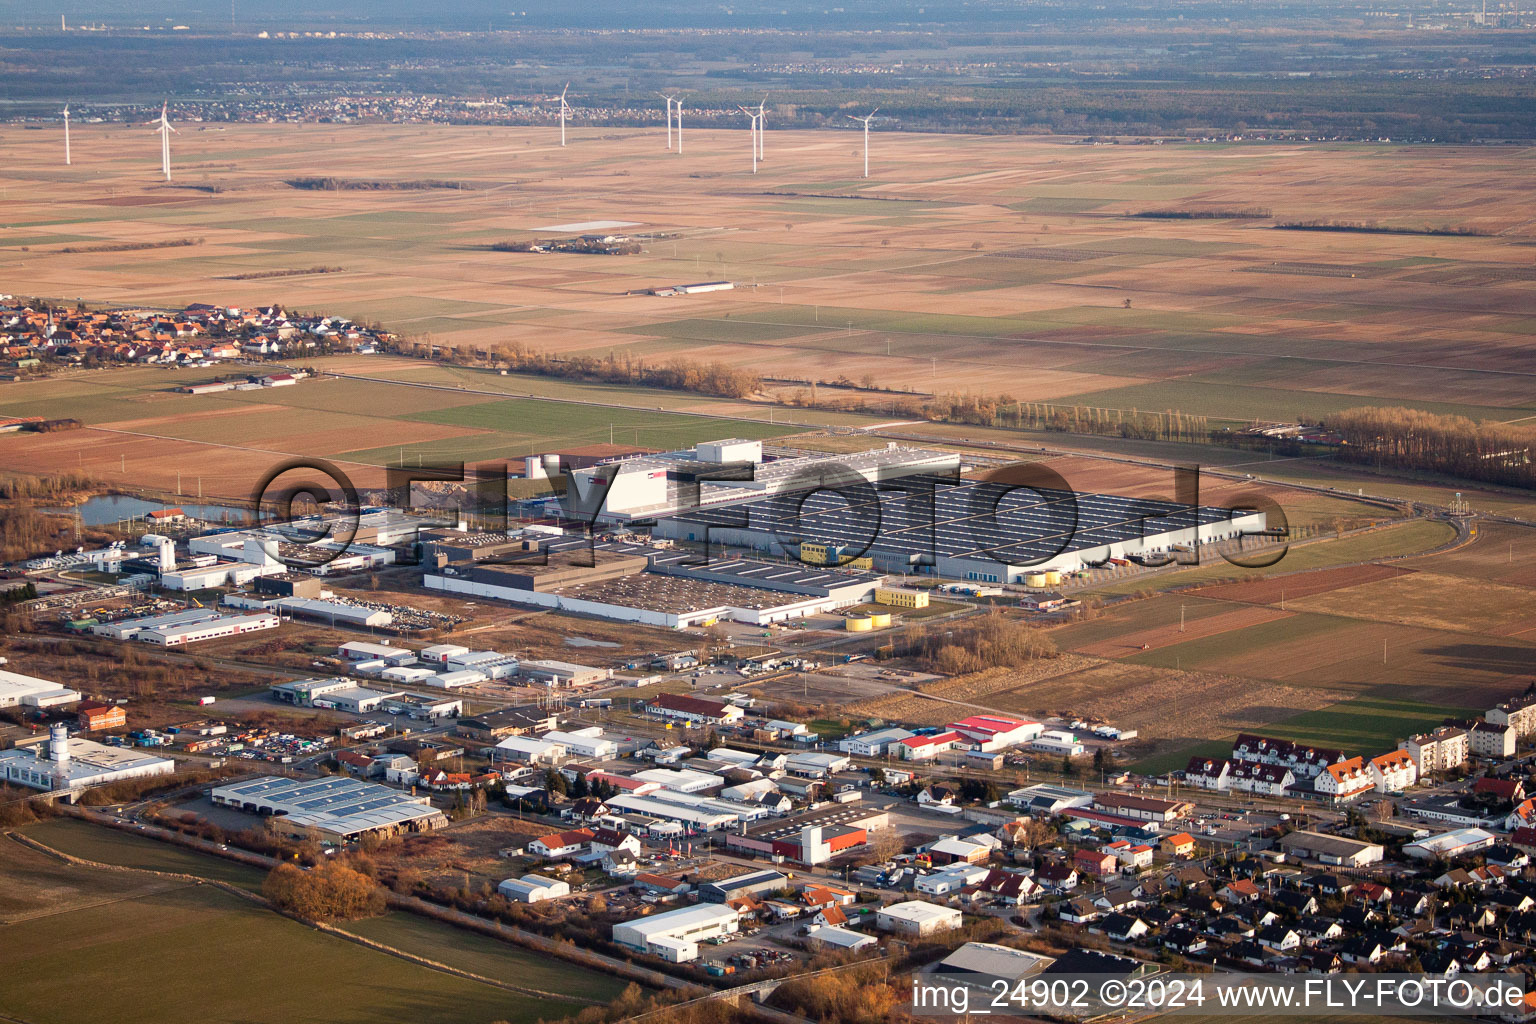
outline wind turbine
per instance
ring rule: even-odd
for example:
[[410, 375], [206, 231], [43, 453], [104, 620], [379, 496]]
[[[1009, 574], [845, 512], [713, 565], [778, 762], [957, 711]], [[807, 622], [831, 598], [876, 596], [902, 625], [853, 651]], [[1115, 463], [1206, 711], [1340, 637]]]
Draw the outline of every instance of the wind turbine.
[[157, 121], [148, 122], [146, 126], [154, 126], [156, 134], [161, 135], [162, 145], [162, 171], [166, 182], [171, 181], [169, 136], [173, 133], [180, 134], [169, 122], [167, 111], [168, 103], [163, 103], [161, 115]]
[[558, 99], [560, 106], [560, 118], [561, 140], [560, 144], [563, 148], [566, 144], [566, 122], [570, 109], [566, 100], [569, 84], [568, 82], [558, 97], [552, 97], [552, 99]]
[[869, 178], [869, 136], [870, 122], [879, 108], [875, 108], [870, 114], [862, 118], [849, 115], [849, 119], [863, 123], [864, 147], [864, 168], [863, 177]]
[[71, 165], [70, 128], [70, 116], [67, 102], [63, 110], [65, 153], [65, 158], [66, 166]]
[[759, 160], [764, 158], [763, 142], [765, 126], [765, 119], [764, 106], [766, 102], [766, 94], [764, 98], [759, 104], [756, 122], [756, 153]]
[[759, 116], [747, 108], [738, 105], [738, 109], [748, 116], [750, 121], [751, 131], [752, 173], [757, 174], [758, 152], [758, 120]]
[[676, 96], [661, 94], [667, 103], [667, 148], [671, 151], [673, 144], [672, 128], [673, 124], [672, 118], [673, 103]]
[[683, 151], [683, 133], [682, 114], [683, 106], [680, 94], [676, 102], [676, 122], [677, 151], [680, 156]]

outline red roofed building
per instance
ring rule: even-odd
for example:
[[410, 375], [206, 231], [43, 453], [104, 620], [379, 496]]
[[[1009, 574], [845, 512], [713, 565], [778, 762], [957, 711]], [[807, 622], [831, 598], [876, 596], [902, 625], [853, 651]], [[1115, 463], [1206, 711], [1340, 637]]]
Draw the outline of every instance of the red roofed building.
[[530, 852], [547, 859], [557, 859], [573, 855], [581, 851], [594, 837], [594, 832], [585, 827], [542, 836], [528, 845]]
[[909, 737], [890, 746], [903, 760], [922, 760], [933, 759], [941, 752], [952, 749], [967, 742], [960, 734], [954, 731], [947, 731], [933, 735], [922, 735]]
[[77, 706], [76, 712], [79, 728], [85, 731], [92, 731], [122, 727], [126, 725], [126, 713], [121, 705], [92, 701], [84, 701]]
[[979, 714], [949, 724], [948, 729], [960, 734], [972, 742], [979, 751], [989, 752], [1026, 743], [1038, 737], [1043, 731], [1043, 724], [1034, 721], [993, 714]]
[[679, 694], [662, 694], [647, 704], [647, 713], [660, 717], [715, 724], [724, 724], [739, 721], [744, 713], [740, 707], [715, 700]]
[[1356, 756], [1328, 766], [1315, 779], [1315, 788], [1319, 794], [1331, 799], [1335, 804], [1349, 802], [1375, 790], [1375, 783], [1370, 773], [1366, 768], [1362, 757]]

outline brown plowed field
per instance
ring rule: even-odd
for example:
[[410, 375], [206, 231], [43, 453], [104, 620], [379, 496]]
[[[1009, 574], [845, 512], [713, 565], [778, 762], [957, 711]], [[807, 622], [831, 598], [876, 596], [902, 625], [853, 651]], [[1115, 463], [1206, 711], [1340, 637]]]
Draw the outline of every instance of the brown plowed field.
[[1390, 566], [1369, 564], [1358, 566], [1342, 567], [1255, 581], [1221, 584], [1200, 588], [1192, 592], [1201, 596], [1244, 603], [1265, 605], [1278, 603], [1283, 599], [1298, 599], [1358, 585], [1388, 579], [1416, 571]]
[[1077, 653], [1098, 657], [1117, 658], [1139, 653], [1144, 649], [1151, 650], [1200, 639], [1288, 617], [1290, 613], [1262, 606], [1255, 606], [1187, 622], [1184, 631], [1180, 631], [1177, 624], [1135, 632], [1077, 649]]

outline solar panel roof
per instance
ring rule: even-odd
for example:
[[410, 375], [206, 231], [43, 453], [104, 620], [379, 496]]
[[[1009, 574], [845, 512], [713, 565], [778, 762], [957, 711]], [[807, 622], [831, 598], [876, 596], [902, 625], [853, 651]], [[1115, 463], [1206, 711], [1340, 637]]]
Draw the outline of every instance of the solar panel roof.
[[963, 481], [927, 476], [906, 478], [895, 485], [802, 492], [685, 513], [673, 518], [691, 524], [772, 532], [785, 545], [804, 541], [845, 545], [852, 551], [925, 554], [954, 558], [988, 558], [1007, 564], [1025, 565], [1045, 561], [1059, 554], [1130, 541], [1143, 541], [1168, 532], [1229, 521], [1243, 514], [1222, 508], [1187, 505], [1169, 501], [1044, 488], [1020, 488], [987, 481]]

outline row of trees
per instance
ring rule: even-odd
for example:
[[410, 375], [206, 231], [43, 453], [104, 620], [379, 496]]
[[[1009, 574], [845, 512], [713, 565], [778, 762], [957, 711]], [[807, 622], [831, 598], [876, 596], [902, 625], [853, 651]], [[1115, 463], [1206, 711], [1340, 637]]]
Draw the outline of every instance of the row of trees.
[[[678, 359], [662, 364], [652, 364], [628, 352], [610, 353], [604, 357], [581, 355], [560, 357], [514, 342], [495, 346], [481, 353], [490, 367], [545, 376], [617, 384], [645, 386], [734, 398], [748, 398], [761, 390], [762, 382], [758, 376], [717, 361], [703, 362]], [[417, 342], [405, 342], [400, 346], [411, 355], [430, 355], [432, 346]]]
[[1536, 470], [1532, 461], [1532, 450], [1536, 443], [1536, 429], [1490, 422], [1476, 423], [1466, 417], [1438, 415], [1409, 408], [1352, 408], [1329, 416], [1326, 425], [1338, 432], [1345, 443], [1339, 454], [1343, 459], [1398, 468], [1439, 472], [1471, 480], [1521, 487], [1536, 486]]

